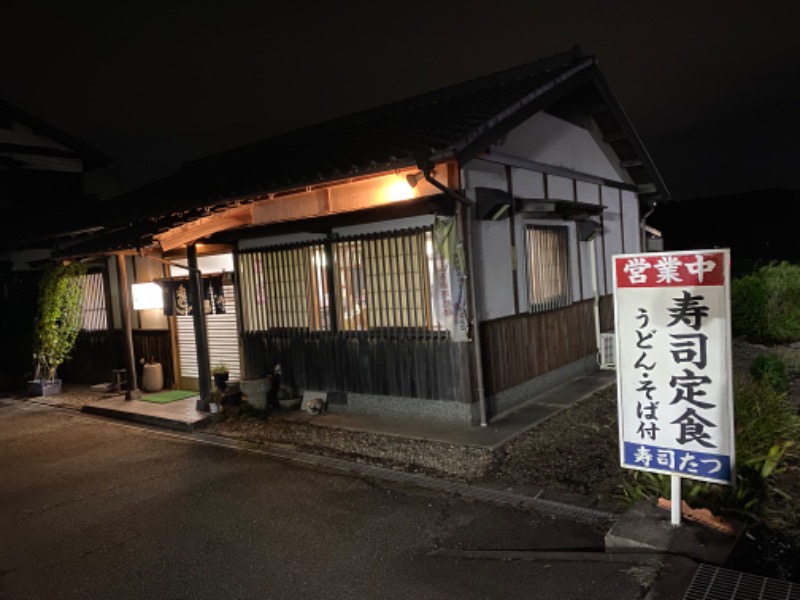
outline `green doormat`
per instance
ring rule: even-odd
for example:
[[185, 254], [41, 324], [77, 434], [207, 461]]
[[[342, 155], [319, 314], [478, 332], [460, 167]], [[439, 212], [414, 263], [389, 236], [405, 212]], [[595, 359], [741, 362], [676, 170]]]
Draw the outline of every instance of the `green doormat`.
[[169, 390], [156, 393], [142, 395], [141, 400], [154, 403], [164, 404], [200, 395], [197, 391], [179, 390]]

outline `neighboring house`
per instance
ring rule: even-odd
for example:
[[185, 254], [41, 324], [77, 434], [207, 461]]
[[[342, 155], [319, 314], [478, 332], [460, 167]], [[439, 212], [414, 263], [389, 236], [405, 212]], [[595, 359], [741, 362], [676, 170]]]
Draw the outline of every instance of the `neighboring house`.
[[61, 257], [105, 257], [114, 299], [112, 321], [124, 316], [128, 283], [159, 280], [179, 307], [199, 294], [200, 284], [175, 263], [225, 277], [225, 314], [165, 315], [158, 309], [135, 311], [128, 322], [134, 337], [148, 330], [175, 349], [175, 382], [208, 393], [209, 362], [231, 362], [241, 378], [264, 376], [280, 364], [284, 381], [300, 389], [326, 392], [330, 410], [396, 415], [478, 425], [531, 397], [536, 392], [597, 369], [599, 332], [612, 329], [612, 254], [640, 251], [645, 234], [639, 225], [644, 211], [669, 193], [593, 59], [576, 50], [361, 113], [309, 127], [186, 164], [178, 173], [106, 203], [105, 230], [62, 250]]
[[0, 99], [0, 226], [0, 321], [3, 330], [14, 343], [3, 344], [0, 353], [0, 389], [15, 388], [18, 379], [31, 365], [31, 336], [37, 301], [39, 272], [34, 268], [39, 261], [47, 259], [59, 242], [57, 232], [70, 229], [68, 238], [73, 236], [86, 220], [87, 210], [98, 202], [98, 173], [105, 171], [111, 161], [105, 155], [7, 102]]

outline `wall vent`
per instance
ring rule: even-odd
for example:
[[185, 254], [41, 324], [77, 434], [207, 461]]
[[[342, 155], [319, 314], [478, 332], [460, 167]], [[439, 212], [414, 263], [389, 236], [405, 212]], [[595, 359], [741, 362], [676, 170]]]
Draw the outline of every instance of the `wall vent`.
[[600, 335], [600, 368], [612, 370], [616, 368], [615, 351], [615, 332], [607, 332]]

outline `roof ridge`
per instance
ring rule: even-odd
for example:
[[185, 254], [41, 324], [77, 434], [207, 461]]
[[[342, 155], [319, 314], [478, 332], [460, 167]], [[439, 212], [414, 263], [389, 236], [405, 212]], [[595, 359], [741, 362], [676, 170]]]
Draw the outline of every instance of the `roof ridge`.
[[182, 165], [181, 170], [191, 170], [204, 165], [209, 161], [236, 157], [257, 149], [262, 146], [290, 138], [297, 138], [351, 125], [402, 113], [443, 100], [470, 93], [543, 72], [587, 60], [596, 63], [596, 57], [592, 55], [584, 55], [580, 47], [576, 44], [568, 51], [546, 57], [488, 74], [391, 102], [297, 128], [216, 153], [188, 161]]
[[6, 112], [12, 119], [22, 123], [34, 131], [52, 139], [74, 150], [85, 159], [90, 159], [100, 166], [108, 166], [112, 161], [111, 157], [101, 151], [43, 120], [20, 108], [16, 105], [3, 98], [0, 98], [0, 112]]

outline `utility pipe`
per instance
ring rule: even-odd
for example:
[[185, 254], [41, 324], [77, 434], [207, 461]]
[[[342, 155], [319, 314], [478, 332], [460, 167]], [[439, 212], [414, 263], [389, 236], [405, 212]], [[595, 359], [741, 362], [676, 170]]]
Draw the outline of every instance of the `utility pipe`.
[[474, 281], [472, 221], [475, 209], [474, 203], [441, 183], [431, 176], [432, 166], [421, 160], [418, 165], [426, 181], [444, 193], [457, 201], [465, 210], [464, 236], [467, 240], [465, 247], [465, 259], [467, 270], [467, 282], [469, 290], [470, 314], [470, 319], [472, 323], [474, 359], [476, 374], [475, 384], [478, 398], [480, 417], [480, 424], [483, 428], [488, 425], [488, 419], [483, 376], [480, 336]]
[[642, 216], [640, 220], [640, 252], [647, 252], [646, 237], [646, 220], [655, 210], [656, 206], [656, 202], [652, 200], [649, 211]]
[[590, 260], [591, 279], [593, 298], [594, 321], [596, 342], [596, 356], [598, 365], [602, 365], [601, 350], [601, 345], [600, 306], [597, 272], [597, 266], [595, 240], [589, 240]]

